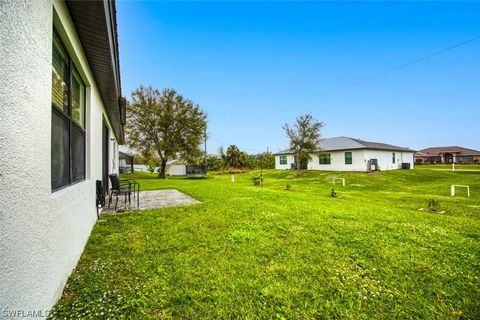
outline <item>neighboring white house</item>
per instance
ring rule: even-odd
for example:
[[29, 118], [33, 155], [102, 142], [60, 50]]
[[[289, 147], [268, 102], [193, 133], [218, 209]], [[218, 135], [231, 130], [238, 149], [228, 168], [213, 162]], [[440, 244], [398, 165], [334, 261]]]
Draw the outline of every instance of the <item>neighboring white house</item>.
[[[306, 165], [306, 169], [311, 170], [342, 171], [351, 171], [390, 170], [399, 169], [403, 167], [413, 169], [414, 165], [413, 155], [415, 151], [407, 148], [381, 143], [364, 141], [347, 137], [336, 137], [321, 140], [315, 153], [311, 154], [311, 158]], [[296, 155], [289, 150], [285, 150], [275, 154], [275, 169], [291, 169], [296, 163]]]
[[118, 172], [118, 145], [124, 141], [125, 105], [121, 93], [116, 25], [115, 1], [1, 0], [0, 6], [0, 198], [0, 317], [10, 318], [14, 311], [37, 312], [50, 309], [60, 296], [67, 279], [76, 265], [96, 221], [96, 180], [107, 182], [108, 174]]

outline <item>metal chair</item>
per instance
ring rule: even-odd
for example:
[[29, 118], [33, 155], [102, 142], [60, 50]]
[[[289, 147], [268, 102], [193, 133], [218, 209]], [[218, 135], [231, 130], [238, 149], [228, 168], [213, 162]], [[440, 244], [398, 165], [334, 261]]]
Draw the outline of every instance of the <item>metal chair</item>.
[[110, 190], [109, 201], [109, 209], [110, 207], [113, 195], [117, 196], [116, 197], [115, 208], [115, 212], [117, 209], [118, 197], [122, 195], [125, 196], [125, 205], [128, 197], [129, 204], [131, 204], [131, 197], [132, 193], [135, 201], [135, 197], [137, 201], [137, 206], [139, 209], [139, 198], [140, 184], [133, 179], [119, 179], [119, 176], [116, 174], [110, 174], [109, 176], [112, 186]]
[[137, 207], [139, 210], [139, 200], [140, 184], [134, 179], [121, 179], [120, 182], [122, 183], [126, 183], [127, 181], [130, 185], [130, 189], [132, 190], [134, 201], [136, 198], [137, 202]]
[[131, 202], [131, 196], [132, 192], [130, 184], [128, 181], [122, 182], [119, 178], [117, 174], [110, 174], [109, 177], [112, 187], [110, 188], [109, 201], [109, 205], [108, 207], [110, 208], [112, 200], [112, 198], [115, 194], [116, 198], [115, 205], [115, 212], [117, 209], [118, 201], [118, 197], [123, 195], [125, 198], [125, 205], [127, 202], [127, 196], [128, 198], [129, 205]]

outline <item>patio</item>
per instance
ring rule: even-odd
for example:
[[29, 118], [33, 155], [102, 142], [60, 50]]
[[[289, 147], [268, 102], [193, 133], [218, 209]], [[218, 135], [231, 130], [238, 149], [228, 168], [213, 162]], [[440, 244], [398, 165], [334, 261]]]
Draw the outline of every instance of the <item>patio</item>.
[[189, 205], [201, 203], [201, 202], [175, 189], [160, 189], [162, 190], [140, 191], [139, 196], [139, 208], [137, 208], [137, 199], [134, 199], [132, 195], [130, 204], [125, 202], [125, 198], [121, 195], [118, 200], [117, 211], [116, 213], [114, 209], [115, 203], [115, 197], [113, 197], [111, 206], [108, 209], [108, 199], [105, 207], [101, 213], [104, 214], [113, 214], [120, 213], [127, 210], [147, 210], [175, 206]]

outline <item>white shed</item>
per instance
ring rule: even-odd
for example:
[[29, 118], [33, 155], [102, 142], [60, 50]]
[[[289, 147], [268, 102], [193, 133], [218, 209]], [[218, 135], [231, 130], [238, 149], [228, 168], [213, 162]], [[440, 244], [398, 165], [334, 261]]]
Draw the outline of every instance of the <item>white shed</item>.
[[182, 164], [173, 164], [169, 166], [167, 173], [170, 175], [175, 176], [179, 176], [186, 175], [186, 165]]

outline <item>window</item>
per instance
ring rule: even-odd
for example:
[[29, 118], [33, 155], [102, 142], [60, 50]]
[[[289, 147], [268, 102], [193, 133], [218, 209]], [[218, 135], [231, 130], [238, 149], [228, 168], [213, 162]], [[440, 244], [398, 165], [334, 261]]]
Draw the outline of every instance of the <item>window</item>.
[[395, 153], [392, 153], [392, 163], [395, 163]]
[[345, 164], [352, 164], [352, 152], [345, 152]]
[[85, 179], [85, 86], [79, 74], [55, 32], [54, 33], [52, 47], [52, 129], [51, 142], [52, 146], [51, 151], [51, 186], [53, 191]]
[[281, 155], [280, 158], [280, 165], [287, 165], [287, 156], [285, 155]]
[[330, 153], [323, 153], [318, 155], [319, 159], [319, 164], [327, 164], [327, 165], [331, 164], [331, 157]]

